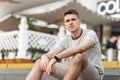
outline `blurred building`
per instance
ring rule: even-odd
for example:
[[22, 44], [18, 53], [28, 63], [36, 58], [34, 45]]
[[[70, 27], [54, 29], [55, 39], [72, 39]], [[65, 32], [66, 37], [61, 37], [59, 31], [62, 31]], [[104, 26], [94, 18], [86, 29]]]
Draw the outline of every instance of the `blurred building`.
[[[45, 1], [41, 0], [29, 0], [29, 4], [27, 0], [18, 0], [8, 1], [4, 0], [0, 2], [0, 30], [3, 31], [9, 31], [18, 29], [18, 25], [20, 20], [20, 16], [26, 16], [28, 20], [29, 28], [33, 30], [57, 35], [61, 26], [63, 26], [63, 13], [67, 10], [72, 8], [77, 10], [79, 13], [83, 24], [80, 26], [88, 28], [93, 29], [95, 30], [98, 36], [101, 43], [106, 43], [106, 40], [109, 39], [110, 36], [119, 36], [120, 32], [120, 26], [119, 28], [120, 22], [120, 13], [119, 15], [120, 9], [120, 0], [80, 0], [43, 0]], [[63, 30], [62, 32], [64, 32]], [[84, 25], [86, 26], [83, 26]]]
[[[40, 0], [33, 0], [35, 1], [30, 0], [28, 4], [27, 0], [23, 0], [5, 1], [4, 0], [0, 2], [0, 29], [4, 31], [12, 30], [17, 29], [18, 25], [19, 22], [8, 15], [18, 15], [25, 16], [27, 17], [36, 19], [45, 21], [46, 22], [49, 24], [54, 24], [58, 25], [58, 27], [63, 25], [63, 19], [62, 19], [64, 11], [71, 8], [78, 10], [79, 13], [83, 23], [87, 25], [87, 28], [91, 28], [95, 30], [97, 33], [99, 37], [100, 41], [102, 41], [104, 35], [105, 37], [109, 32], [110, 29], [110, 34], [117, 35], [119, 35], [119, 17], [118, 17], [119, 15], [119, 0], [114, 1], [104, 0], [84, 0], [47, 0], [44, 1]], [[42, 27], [41, 30], [39, 31], [41, 31], [53, 34], [55, 33], [56, 34], [58, 30], [57, 28], [52, 29], [48, 29], [50, 30], [49, 32], [45, 25], [43, 23], [43, 25], [45, 28]], [[115, 6], [116, 7], [118, 10], [115, 10]], [[40, 28], [37, 27], [37, 29], [40, 29]], [[108, 38], [108, 35], [107, 36]]]

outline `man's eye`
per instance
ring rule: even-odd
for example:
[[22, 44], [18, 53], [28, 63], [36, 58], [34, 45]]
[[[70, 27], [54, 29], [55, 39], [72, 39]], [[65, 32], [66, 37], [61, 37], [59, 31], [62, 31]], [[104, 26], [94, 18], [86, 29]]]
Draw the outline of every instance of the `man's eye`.
[[66, 20], [66, 22], [69, 22], [71, 20]]
[[75, 21], [77, 19], [73, 18], [72, 21]]

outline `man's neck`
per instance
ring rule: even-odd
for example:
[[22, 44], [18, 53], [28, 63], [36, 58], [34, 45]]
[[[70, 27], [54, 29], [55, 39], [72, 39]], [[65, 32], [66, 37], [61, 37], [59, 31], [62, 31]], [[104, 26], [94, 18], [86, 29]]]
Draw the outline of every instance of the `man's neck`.
[[76, 32], [71, 34], [72, 36], [73, 41], [74, 40], [79, 38], [80, 37], [82, 33], [82, 29], [81, 29]]

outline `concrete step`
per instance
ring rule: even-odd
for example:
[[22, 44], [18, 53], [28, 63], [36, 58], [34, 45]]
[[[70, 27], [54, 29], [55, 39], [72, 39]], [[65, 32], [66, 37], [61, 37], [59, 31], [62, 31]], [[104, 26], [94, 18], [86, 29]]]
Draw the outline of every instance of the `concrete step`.
[[105, 75], [103, 79], [104, 80], [120, 80], [120, 76], [118, 75]]
[[[31, 69], [28, 69], [26, 68], [26, 69], [23, 69], [23, 68], [22, 69], [19, 68], [19, 69], [0, 69], [0, 80], [25, 80], [25, 78]], [[104, 77], [103, 80], [120, 80], [120, 73], [119, 74], [113, 73], [113, 72], [116, 72], [114, 71], [115, 69], [109, 69], [109, 70], [107, 70], [105, 69], [105, 71], [109, 71], [109, 72], [105, 72], [105, 75]], [[42, 80], [58, 80], [59, 79], [54, 78], [45, 74], [43, 75]], [[111, 74], [108, 73], [111, 72]], [[112, 71], [112, 72], [111, 71]]]
[[105, 73], [105, 75], [103, 79], [106, 80], [120, 80], [120, 68], [116, 68], [118, 67], [114, 68], [106, 68], [104, 69]]
[[[0, 66], [0, 80], [25, 80], [25, 78], [31, 69], [33, 67], [34, 63], [1, 63]], [[105, 76], [104, 76], [103, 80], [120, 80], [120, 62], [114, 61], [112, 62], [103, 62], [105, 72]], [[45, 74], [44, 74], [42, 78], [42, 80], [58, 80], [54, 78]]]
[[[25, 79], [27, 75], [31, 69], [0, 69], [0, 80], [25, 80]], [[42, 80], [58, 80], [54, 78], [45, 74], [43, 74]]]

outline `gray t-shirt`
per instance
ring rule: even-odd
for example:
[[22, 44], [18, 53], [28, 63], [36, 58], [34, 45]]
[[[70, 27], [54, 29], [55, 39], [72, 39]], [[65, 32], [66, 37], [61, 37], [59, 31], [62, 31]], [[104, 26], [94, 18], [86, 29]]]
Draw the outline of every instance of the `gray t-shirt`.
[[[70, 34], [65, 36], [65, 37], [60, 40], [55, 46], [55, 48], [56, 48], [62, 51], [68, 49], [72, 48], [81, 43], [83, 40], [88, 38], [94, 41], [95, 43], [95, 45], [94, 46], [83, 53], [88, 59], [90, 63], [92, 63], [95, 67], [96, 68], [98, 69], [99, 73], [102, 73], [100, 74], [104, 73], [103, 67], [102, 64], [101, 54], [101, 50], [100, 46], [99, 41], [96, 34], [93, 30], [87, 30], [89, 29], [85, 30], [87, 29], [82, 29], [82, 33], [80, 37], [76, 39], [73, 40]], [[68, 58], [65, 60], [70, 61], [71, 61], [71, 58], [73, 57]]]

